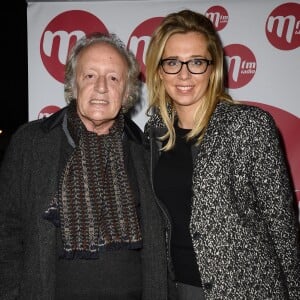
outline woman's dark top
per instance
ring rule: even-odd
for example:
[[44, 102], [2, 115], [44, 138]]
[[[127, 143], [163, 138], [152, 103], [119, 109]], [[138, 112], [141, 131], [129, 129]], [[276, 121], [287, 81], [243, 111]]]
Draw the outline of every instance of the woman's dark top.
[[191, 130], [179, 128], [175, 125], [176, 139], [175, 147], [171, 150], [166, 152], [162, 151], [154, 173], [154, 185], [155, 191], [158, 197], [165, 205], [171, 217], [172, 225], [171, 248], [171, 253], [175, 270], [176, 280], [180, 282], [196, 286], [201, 286], [201, 282], [190, 235], [189, 227], [191, 212], [192, 182], [192, 175], [193, 167], [191, 149], [192, 142], [186, 142], [185, 135]]

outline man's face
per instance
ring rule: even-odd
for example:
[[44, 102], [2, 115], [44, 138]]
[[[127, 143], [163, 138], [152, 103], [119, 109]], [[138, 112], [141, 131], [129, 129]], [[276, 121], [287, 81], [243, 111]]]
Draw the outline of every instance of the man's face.
[[77, 111], [87, 130], [92, 131], [98, 134], [107, 134], [109, 129], [113, 124], [117, 115], [121, 109], [123, 101], [127, 98], [127, 77], [128, 67], [126, 62], [122, 56], [110, 45], [106, 43], [100, 43], [91, 45], [87, 48], [79, 55], [76, 71], [77, 103]]

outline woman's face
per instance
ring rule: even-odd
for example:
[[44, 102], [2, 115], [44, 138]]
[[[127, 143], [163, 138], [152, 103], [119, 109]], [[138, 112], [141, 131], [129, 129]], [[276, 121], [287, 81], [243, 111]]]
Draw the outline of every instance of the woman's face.
[[126, 62], [122, 56], [111, 45], [104, 43], [98, 43], [90, 46], [83, 51], [78, 58], [78, 62], [76, 70], [77, 102], [77, 111], [87, 130], [96, 132], [98, 134], [106, 134], [114, 122], [116, 117], [121, 109], [124, 100], [127, 96], [127, 77], [128, 67]]
[[[187, 65], [182, 65], [182, 68], [180, 72], [176, 74], [166, 74], [161, 66], [159, 70], [159, 74], [167, 93], [172, 99], [176, 110], [180, 118], [180, 112], [194, 113], [195, 110], [203, 98], [208, 86], [212, 68], [209, 64], [205, 73], [199, 74], [193, 74], [187, 69]], [[172, 35], [167, 41], [164, 50], [162, 59], [172, 58], [185, 62], [192, 59], [206, 59], [211, 60], [211, 57], [207, 49], [207, 42], [204, 35], [196, 32], [191, 32], [187, 33], [180, 33]]]

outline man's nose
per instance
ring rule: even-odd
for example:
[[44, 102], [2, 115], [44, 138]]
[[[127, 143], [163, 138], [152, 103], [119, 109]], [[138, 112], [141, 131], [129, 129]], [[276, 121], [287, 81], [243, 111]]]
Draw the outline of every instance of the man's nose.
[[99, 76], [99, 77], [96, 82], [95, 84], [95, 88], [98, 92], [103, 93], [107, 92], [108, 88], [107, 90], [107, 80], [105, 76]]

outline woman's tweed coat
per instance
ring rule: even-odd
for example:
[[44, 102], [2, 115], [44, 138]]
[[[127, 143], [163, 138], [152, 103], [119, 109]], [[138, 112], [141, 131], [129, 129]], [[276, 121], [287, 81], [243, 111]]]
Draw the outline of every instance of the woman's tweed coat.
[[[256, 107], [220, 103], [215, 110], [204, 138], [199, 147], [193, 149], [194, 170], [193, 181], [192, 214], [190, 224], [190, 232], [201, 278], [207, 300], [237, 300], [247, 299], [267, 300], [300, 299], [299, 227], [295, 211], [295, 203], [284, 156], [280, 148], [280, 140], [273, 121], [269, 114]], [[145, 133], [149, 140], [152, 156], [152, 170], [157, 160], [161, 144], [156, 138], [166, 131], [159, 115], [152, 115], [145, 127]]]
[[[0, 300], [7, 300], [17, 299], [24, 300], [54, 300], [54, 293], [56, 249], [55, 228], [52, 223], [43, 219], [42, 214], [48, 208], [50, 201], [57, 189], [57, 183], [63, 167], [73, 148], [71, 146], [63, 129], [65, 111], [62, 110], [45, 120], [34, 121], [21, 127], [13, 137], [11, 143], [7, 149], [6, 156], [2, 163], [0, 175]], [[164, 227], [160, 212], [157, 208], [151, 191], [148, 168], [144, 158], [145, 153], [142, 141], [143, 132], [132, 122], [126, 119], [125, 130], [134, 167], [139, 190], [143, 238], [142, 260], [143, 276], [143, 299], [152, 300], [167, 300], [166, 252]]]

